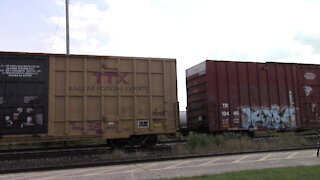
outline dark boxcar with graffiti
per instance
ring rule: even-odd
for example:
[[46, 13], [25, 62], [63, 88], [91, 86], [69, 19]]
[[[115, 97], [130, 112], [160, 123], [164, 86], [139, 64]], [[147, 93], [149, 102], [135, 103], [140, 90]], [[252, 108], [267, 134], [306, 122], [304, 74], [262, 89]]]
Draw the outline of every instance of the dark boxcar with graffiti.
[[208, 60], [191, 68], [186, 71], [187, 81], [187, 109], [188, 127], [193, 130], [216, 131], [243, 130], [265, 130], [269, 129], [282, 130], [286, 130], [311, 129], [320, 127], [320, 65], [285, 63], [256, 63], [242, 62], [220, 61], [212, 61]]
[[176, 59], [103, 56], [69, 55], [55, 54], [19, 53], [0, 52], [0, 143], [21, 142], [58, 141], [89, 139], [107, 139], [116, 144], [130, 143], [129, 141], [136, 143], [155, 142], [157, 134], [166, 134], [175, 133], [178, 128], [178, 111], [176, 77]]
[[0, 128], [1, 135], [10, 134], [22, 134], [43, 133], [47, 132], [48, 101], [48, 65], [49, 61], [48, 57], [42, 56], [24, 56], [12, 54], [9, 56], [4, 54], [0, 54], [0, 80], [1, 84], [0, 93], [0, 110], [1, 112], [0, 117], [1, 121]]

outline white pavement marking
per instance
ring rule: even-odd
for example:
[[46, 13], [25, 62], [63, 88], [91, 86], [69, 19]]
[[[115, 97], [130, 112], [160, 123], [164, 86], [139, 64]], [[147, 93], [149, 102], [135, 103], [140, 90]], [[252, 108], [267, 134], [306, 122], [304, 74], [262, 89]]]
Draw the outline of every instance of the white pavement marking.
[[[80, 170], [80, 172], [77, 171], [76, 173], [78, 174], [81, 173], [88, 175], [94, 175], [98, 173], [102, 173], [100, 174], [111, 172], [117, 171], [124, 168], [128, 168], [127, 167], [119, 166], [117, 167], [115, 167], [111, 169], [105, 168], [107, 169], [100, 169], [103, 171], [98, 171], [94, 169], [96, 168], [92, 168], [84, 170]], [[71, 176], [75, 174], [75, 172], [71, 173], [70, 173], [66, 176]]]
[[293, 152], [293, 153], [286, 157], [286, 159], [294, 158], [294, 156], [295, 156], [299, 153], [297, 152]]
[[[156, 178], [158, 178], [156, 176], [160, 177], [158, 173], [154, 172], [156, 171], [160, 171], [165, 169], [168, 167], [158, 168], [150, 168], [150, 166], [153, 166], [162, 163], [154, 163], [156, 164], [151, 164], [147, 170], [138, 166], [141, 169], [138, 169], [134, 166], [127, 166], [114, 168], [113, 170], [109, 171], [99, 172], [88, 174], [80, 174], [68, 175], [64, 176], [63, 174], [50, 176], [50, 173], [45, 173], [45, 174], [49, 174], [45, 177], [40, 177], [36, 178], [36, 176], [40, 176], [44, 174], [37, 173], [32, 177], [33, 176], [25, 176], [31, 174], [22, 174], [23, 177], [17, 177], [13, 179], [22, 179], [45, 180], [50, 180], [74, 178], [81, 178], [79, 177], [86, 178], [92, 178], [96, 175], [102, 175], [123, 174], [127, 174], [133, 176], [134, 176], [134, 173], [147, 171], [151, 174]], [[284, 156], [281, 158], [268, 158], [272, 155], [279, 154], [279, 153], [268, 154], [260, 159], [256, 160], [252, 160], [244, 161], [242, 160], [248, 157], [252, 157], [251, 155], [247, 155], [242, 157], [239, 159], [232, 162], [232, 163], [237, 164], [251, 163], [264, 161], [285, 160], [294, 159], [309, 158], [313, 158], [315, 157], [313, 153], [313, 151], [303, 151], [306, 152], [311, 152], [309, 153], [313, 155], [311, 156], [303, 156], [305, 157], [295, 156], [300, 152], [291, 153], [288, 157]], [[171, 169], [191, 168], [200, 167], [213, 166], [226, 165], [230, 164], [230, 162], [226, 162], [214, 163], [215, 162], [222, 159], [223, 158], [215, 158], [217, 159], [210, 160], [207, 162], [200, 164], [196, 165], [180, 166], [179, 165], [187, 163], [187, 161], [184, 161], [180, 163], [173, 165], [171, 165]], [[128, 168], [130, 167], [134, 168], [133, 169], [125, 171], [118, 171], [124, 168]], [[9, 176], [1, 176], [0, 174], [0, 179], [4, 178]], [[229, 157], [223, 157], [225, 158], [229, 158], [233, 156], [227, 156]], [[76, 169], [74, 173], [78, 173]], [[78, 172], [83, 172], [83, 170], [82, 170]], [[146, 165], [148, 164], [144, 164], [142, 165]], [[10, 177], [8, 178], [12, 178], [12, 176]], [[131, 174], [128, 173], [133, 173]]]
[[149, 168], [160, 164], [158, 163], [151, 163], [153, 164], [148, 165], [150, 164], [138, 164], [136, 165], [140, 165], [142, 166], [138, 166], [144, 168]]
[[240, 158], [236, 160], [231, 162], [232, 163], [237, 163], [249, 157], [248, 155], [245, 155]]
[[173, 165], [163, 168], [165, 169], [169, 169], [185, 164], [190, 162], [192, 161], [182, 161], [184, 162], [177, 163]]
[[[142, 169], [140, 168], [134, 168], [129, 170], [123, 171], [120, 172], [129, 173], [133, 173], [142, 171]], [[118, 172], [113, 172], [116, 173], [120, 173]], [[104, 173], [107, 174], [111, 174], [109, 173]], [[111, 173], [113, 173], [112, 171]]]
[[14, 175], [16, 176], [12, 176], [9, 178], [5, 176], [3, 177], [4, 176], [0, 176], [0, 179], [13, 180], [18, 180], [29, 179], [33, 179], [38, 177], [39, 178], [38, 176], [47, 176], [45, 175], [49, 176], [53, 173], [52, 172], [48, 172], [40, 173], [38, 172], [34, 173], [26, 172], [28, 173], [24, 173], [23, 176], [19, 176], [20, 173], [12, 174], [9, 175]]
[[209, 164], [214, 163], [222, 159], [223, 158], [217, 158], [215, 159], [210, 161], [200, 164], [200, 166], [204, 166]]
[[135, 173], [131, 173], [130, 175], [132, 179], [133, 178], [135, 180], [137, 179], [134, 174]]
[[259, 161], [264, 161], [270, 157], [271, 156], [273, 155], [271, 154], [267, 154], [267, 155], [258, 160]]
[[[205, 166], [202, 164], [198, 164], [200, 165], [193, 165], [187, 166], [175, 167], [175, 169], [184, 168], [202, 167]], [[249, 160], [247, 161], [240, 161], [233, 164], [249, 163], [258, 162], [262, 162], [258, 160]], [[213, 166], [220, 165], [227, 165], [231, 163], [229, 162], [220, 162], [222, 163], [209, 164], [205, 164], [211, 166], [212, 166], [215, 165]], [[263, 160], [266, 161], [283, 160], [284, 160], [288, 159], [285, 157], [281, 158], [275, 158]], [[306, 156], [304, 157], [294, 157], [290, 159], [294, 159], [309, 158], [314, 157], [312, 156]], [[163, 168], [158, 168], [156, 169], [150, 169], [154, 171], [157, 170], [163, 170]]]
[[155, 172], [153, 172], [148, 169], [147, 169], [142, 166], [137, 165], [139, 164], [135, 164], [137, 167], [146, 172], [150, 174], [154, 177], [156, 177], [160, 178], [161, 176], [161, 175]]

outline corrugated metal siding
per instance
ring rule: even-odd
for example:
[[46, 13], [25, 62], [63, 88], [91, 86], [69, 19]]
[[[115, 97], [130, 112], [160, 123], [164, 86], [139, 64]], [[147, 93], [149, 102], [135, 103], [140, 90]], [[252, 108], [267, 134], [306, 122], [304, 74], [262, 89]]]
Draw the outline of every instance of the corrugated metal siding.
[[[188, 96], [187, 102], [188, 106], [187, 107], [187, 126], [196, 129], [203, 129], [208, 127], [208, 121], [204, 121], [206, 120], [207, 110], [206, 112], [207, 105], [206, 100], [207, 102], [207, 91], [206, 76], [202, 74], [203, 75], [196, 76], [198, 75], [195, 75], [188, 77], [187, 82], [187, 98]], [[188, 120], [192, 118], [192, 121]]]
[[303, 127], [312, 128], [319, 128], [320, 124], [320, 66], [306, 65], [301, 65], [298, 69], [298, 77], [299, 75], [298, 82], [299, 90], [300, 102], [302, 121], [301, 123]]
[[[320, 104], [319, 91], [320, 82], [318, 76], [319, 70], [319, 66], [313, 65], [307, 65], [276, 63], [252, 63], [238, 62], [216, 61], [206, 61], [206, 72], [201, 74], [197, 74], [187, 77], [188, 105], [188, 124], [190, 128], [198, 129], [193, 124], [202, 122], [202, 126], [211, 131], [256, 129], [254, 130], [271, 129], [286, 129], [309, 128], [319, 127], [318, 104]], [[201, 108], [194, 108], [199, 101], [202, 101]], [[192, 93], [199, 89], [207, 94]], [[202, 84], [196, 83], [198, 79], [202, 79]], [[309, 95], [306, 91], [310, 91]]]
[[76, 56], [51, 56], [50, 59], [50, 106], [49, 135], [54, 136], [83, 136], [87, 135], [108, 138], [125, 138], [131, 135], [165, 133], [171, 133], [176, 131], [178, 123], [178, 115], [176, 85], [176, 67], [175, 60], [171, 59], [160, 59], [117, 57], [98, 57]]

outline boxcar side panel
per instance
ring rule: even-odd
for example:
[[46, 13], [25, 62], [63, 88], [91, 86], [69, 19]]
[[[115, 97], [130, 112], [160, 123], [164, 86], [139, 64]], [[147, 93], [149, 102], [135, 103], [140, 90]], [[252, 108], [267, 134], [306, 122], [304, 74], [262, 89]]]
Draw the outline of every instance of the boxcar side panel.
[[207, 115], [206, 118], [204, 118], [207, 123], [208, 125], [209, 123], [209, 131], [213, 131], [220, 128], [220, 124], [219, 121], [212, 121], [212, 119], [218, 119], [220, 115], [218, 111], [219, 107], [218, 105], [219, 99], [218, 93], [211, 93], [214, 92], [218, 92], [218, 85], [217, 87], [218, 82], [217, 73], [218, 73], [216, 64], [210, 63], [206, 60], [206, 83], [205, 81], [206, 87], [206, 91], [205, 91], [208, 98], [206, 99], [205, 106], [206, 107], [204, 110]]
[[240, 127], [241, 129], [240, 116], [240, 108], [239, 110], [240, 104], [240, 97], [239, 78], [239, 73], [237, 63], [231, 63], [229, 64], [228, 65], [228, 72], [229, 92], [229, 102], [230, 106], [229, 109], [230, 125], [229, 129], [231, 129], [238, 130]]
[[[319, 128], [320, 94], [319, 67], [315, 65], [287, 64], [283, 63], [250, 63], [242, 62], [212, 61], [206, 60], [206, 72], [201, 76], [193, 76], [187, 77], [188, 101], [188, 125], [197, 122], [197, 117], [203, 116], [205, 121], [208, 121], [206, 129], [210, 131], [243, 130], [291, 129]], [[193, 89], [200, 89], [205, 92], [206, 97], [199, 93], [192, 93]], [[198, 109], [194, 108], [195, 104], [200, 101], [204, 102], [204, 106]], [[198, 85], [201, 77], [206, 80], [203, 86]], [[202, 128], [207, 124], [203, 123]], [[198, 127], [189, 127], [195, 129]]]
[[169, 59], [115, 57], [114, 57], [69, 56], [50, 56], [50, 75], [51, 79], [50, 84], [50, 120], [49, 136], [94, 136], [104, 138], [126, 138], [132, 135], [150, 134], [173, 133], [176, 131], [178, 123], [177, 93], [176, 90], [176, 67], [175, 60]]
[[218, 82], [217, 80], [218, 94], [219, 103], [218, 106], [219, 110], [218, 111], [220, 112], [218, 118], [219, 116], [220, 121], [219, 121], [214, 124], [218, 125], [219, 123], [219, 127], [222, 129], [229, 128], [230, 126], [230, 115], [229, 106], [230, 108], [229, 99], [229, 91], [228, 72], [228, 64], [221, 62], [217, 62], [216, 64], [217, 68]]

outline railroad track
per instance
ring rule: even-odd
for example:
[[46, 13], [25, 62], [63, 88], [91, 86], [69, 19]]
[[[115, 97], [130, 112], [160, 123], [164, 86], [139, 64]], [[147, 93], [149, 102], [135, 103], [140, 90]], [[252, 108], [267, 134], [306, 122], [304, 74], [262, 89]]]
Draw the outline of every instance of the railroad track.
[[[70, 146], [62, 147], [64, 146], [50, 147], [42, 147], [26, 148], [4, 149], [0, 149], [0, 161], [7, 160], [23, 159], [27, 159], [47, 157], [68, 156], [83, 155], [87, 155], [101, 153], [111, 153], [113, 149], [105, 144], [99, 144], [97, 145], [74, 146]], [[156, 146], [157, 149], [161, 148], [172, 145], [177, 144], [185, 143], [188, 141], [184, 140], [173, 139], [171, 140], [166, 140], [160, 141], [158, 142], [158, 146]], [[127, 147], [125, 152], [130, 152], [138, 150], [142, 150], [141, 148], [135, 147]], [[150, 150], [150, 147], [149, 149], [146, 150]]]
[[71, 147], [63, 149], [64, 148], [54, 148], [36, 149], [38, 148], [23, 150], [24, 149], [11, 150], [7, 152], [1, 152], [0, 155], [0, 161], [11, 160], [34, 159], [46, 157], [47, 158], [53, 157], [70, 156], [88, 155], [92, 154], [105, 153], [111, 152], [111, 148], [109, 147], [96, 146], [96, 147], [92, 146], [90, 147]]
[[[306, 134], [304, 135], [293, 135], [293, 137], [299, 137], [312, 138], [316, 138], [320, 136], [317, 134]], [[251, 137], [254, 139], [276, 139], [282, 136], [257, 136], [255, 137]]]
[[[1, 155], [0, 166], [0, 174], [7, 173], [23, 172], [32, 171], [55, 170], [61, 169], [89, 167], [112, 165], [123, 164], [128, 164], [146, 162], [160, 161], [182, 159], [195, 158], [216, 156], [229, 155], [263, 152], [282, 151], [312, 149], [316, 150], [317, 146], [299, 147], [285, 148], [264, 150], [222, 153], [193, 154], [187, 155], [169, 155], [163, 156], [161, 151], [170, 150], [170, 146], [166, 145], [158, 145], [157, 148], [150, 151], [148, 156], [142, 157], [129, 157], [122, 159], [117, 158], [113, 159], [103, 158], [103, 157], [112, 155], [110, 148], [100, 148], [94, 149], [93, 147], [80, 149], [80, 153], [76, 153], [70, 149], [55, 152], [52, 150], [46, 152], [42, 151], [36, 152], [31, 152], [24, 154], [22, 152], [15, 154], [16, 160], [8, 158], [5, 160], [1, 158], [6, 157]], [[38, 163], [42, 166], [35, 166], [29, 165], [25, 166], [3, 167], [3, 164], [15, 162], [21, 166], [21, 162], [26, 161], [25, 163], [38, 161], [34, 159], [40, 159]], [[132, 151], [128, 150], [129, 154], [132, 153], [139, 153], [140, 151]], [[155, 151], [159, 151], [160, 153], [156, 155]], [[33, 153], [35, 155], [28, 156]], [[80, 155], [82, 157], [78, 159]], [[66, 161], [67, 158], [70, 161]], [[87, 158], [82, 158], [85, 156]], [[27, 156], [28, 158], [24, 157]]]

